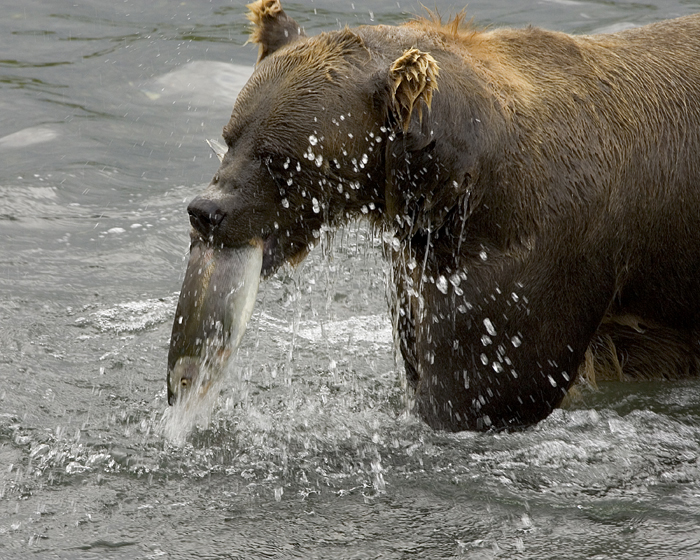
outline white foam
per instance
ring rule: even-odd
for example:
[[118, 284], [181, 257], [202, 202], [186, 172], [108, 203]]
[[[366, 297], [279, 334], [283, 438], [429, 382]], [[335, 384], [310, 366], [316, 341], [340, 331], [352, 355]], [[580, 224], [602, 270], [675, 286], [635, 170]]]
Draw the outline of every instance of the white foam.
[[53, 128], [48, 126], [36, 126], [23, 129], [14, 133], [5, 136], [0, 139], [0, 149], [16, 149], [25, 148], [34, 145], [51, 141], [55, 139], [59, 136], [58, 132]]
[[172, 102], [178, 98], [191, 105], [208, 106], [217, 103], [232, 105], [240, 91], [250, 77], [253, 71], [251, 67], [221, 62], [205, 61], [192, 61], [175, 70], [154, 79], [141, 88], [148, 98], [154, 101], [162, 100]]
[[102, 331], [125, 332], [139, 331], [168, 320], [171, 316], [176, 304], [176, 296], [166, 298], [127, 302], [118, 304], [110, 308], [94, 312], [87, 317], [78, 317], [75, 322], [81, 324], [92, 323]]
[[[324, 342], [332, 344], [344, 344], [351, 340], [355, 342], [369, 342], [389, 346], [393, 344], [393, 337], [391, 324], [387, 314], [350, 317], [344, 320], [316, 321], [317, 320], [301, 321], [296, 335], [312, 343]], [[292, 325], [262, 312], [258, 319], [259, 324], [263, 329], [272, 328], [277, 332], [281, 331], [289, 333], [289, 343], [293, 329]]]

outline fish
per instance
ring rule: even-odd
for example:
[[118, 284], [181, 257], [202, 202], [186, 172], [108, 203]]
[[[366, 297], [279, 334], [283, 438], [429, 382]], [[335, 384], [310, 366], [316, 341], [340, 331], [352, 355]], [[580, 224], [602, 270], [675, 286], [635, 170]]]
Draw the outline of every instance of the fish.
[[232, 248], [214, 245], [198, 236], [193, 236], [190, 249], [190, 254], [174, 320], [168, 357], [167, 391], [169, 404], [204, 397], [222, 378], [235, 355], [253, 311], [260, 282], [263, 254], [263, 244], [261, 240], [254, 240], [244, 246]]

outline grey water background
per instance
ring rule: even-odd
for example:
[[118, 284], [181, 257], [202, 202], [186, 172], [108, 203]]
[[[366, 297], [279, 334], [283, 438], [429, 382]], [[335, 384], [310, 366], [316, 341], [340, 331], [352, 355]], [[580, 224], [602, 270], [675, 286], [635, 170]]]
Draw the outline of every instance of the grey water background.
[[[246, 44], [245, 3], [226, 1], [2, 0], [0, 24], [0, 558], [389, 558], [394, 559], [493, 558], [700, 559], [700, 382], [608, 384], [524, 433], [448, 434], [431, 431], [409, 415], [386, 310], [385, 271], [378, 240], [362, 224], [346, 228], [316, 250], [298, 271], [281, 271], [263, 286], [234, 370], [208, 425], [166, 438], [165, 370], [169, 336], [188, 246], [187, 202], [205, 187], [218, 165], [204, 141], [219, 136], [236, 94], [252, 70], [257, 48]], [[699, 1], [475, 1], [467, 12], [481, 25], [535, 25], [576, 33], [611, 31], [700, 11]], [[400, 22], [421, 10], [418, 3], [318, 0], [284, 5], [310, 34], [347, 25]], [[464, 6], [440, 0], [428, 3], [447, 15]]]

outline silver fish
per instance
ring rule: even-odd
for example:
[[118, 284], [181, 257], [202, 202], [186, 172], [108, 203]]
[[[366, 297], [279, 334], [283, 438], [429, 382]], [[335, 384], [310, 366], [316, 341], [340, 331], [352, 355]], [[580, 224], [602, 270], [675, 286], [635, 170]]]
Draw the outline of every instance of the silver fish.
[[172, 404], [193, 393], [205, 394], [216, 380], [220, 379], [229, 361], [235, 354], [253, 310], [258, 289], [262, 265], [263, 246], [261, 240], [239, 248], [218, 248], [196, 238], [190, 247], [190, 255], [174, 321], [168, 358], [168, 402]]

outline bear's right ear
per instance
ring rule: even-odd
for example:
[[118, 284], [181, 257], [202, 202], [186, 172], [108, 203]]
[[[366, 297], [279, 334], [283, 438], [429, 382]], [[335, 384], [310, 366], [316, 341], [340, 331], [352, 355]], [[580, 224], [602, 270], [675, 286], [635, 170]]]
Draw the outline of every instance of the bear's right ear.
[[429, 53], [423, 52], [415, 48], [410, 48], [404, 52], [402, 56], [395, 60], [389, 70], [389, 78], [391, 90], [391, 105], [395, 117], [405, 131], [408, 129], [413, 111], [417, 109], [419, 120], [422, 120], [422, 104], [424, 103], [430, 112], [433, 94], [438, 90], [437, 80], [439, 73], [438, 63]]
[[300, 26], [283, 11], [279, 0], [258, 0], [246, 6], [250, 10], [247, 17], [253, 23], [255, 28], [251, 34], [250, 41], [259, 44], [259, 54], [257, 63], [280, 48], [305, 35]]

